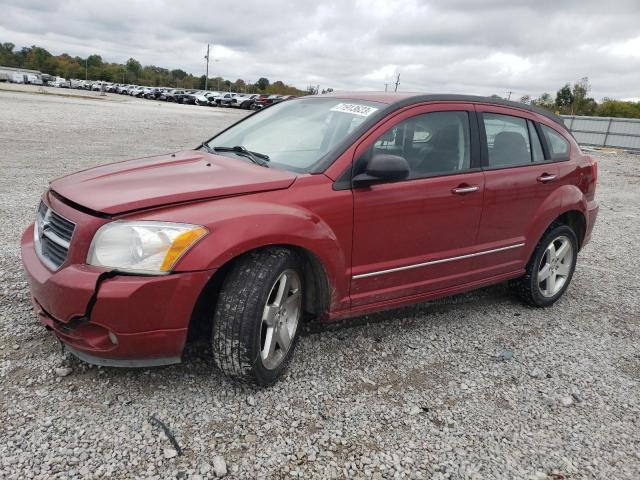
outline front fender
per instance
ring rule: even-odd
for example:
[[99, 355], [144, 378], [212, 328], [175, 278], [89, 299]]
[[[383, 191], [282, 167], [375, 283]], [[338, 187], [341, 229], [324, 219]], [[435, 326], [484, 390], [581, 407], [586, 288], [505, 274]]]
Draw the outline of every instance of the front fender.
[[[193, 247], [178, 263], [175, 268], [176, 272], [218, 269], [231, 260], [251, 250], [270, 245], [290, 245], [304, 249], [315, 255], [325, 269], [330, 288], [332, 308], [343, 307], [348, 298], [348, 271], [350, 262], [351, 234], [351, 208], [342, 208], [340, 214], [331, 216], [333, 226], [307, 207], [266, 201], [264, 197], [243, 196], [224, 199], [181, 207], [181, 212], [171, 214], [183, 221], [206, 226], [211, 232]], [[269, 196], [276, 197], [287, 193], [270, 192]], [[351, 197], [345, 196], [345, 202]]]

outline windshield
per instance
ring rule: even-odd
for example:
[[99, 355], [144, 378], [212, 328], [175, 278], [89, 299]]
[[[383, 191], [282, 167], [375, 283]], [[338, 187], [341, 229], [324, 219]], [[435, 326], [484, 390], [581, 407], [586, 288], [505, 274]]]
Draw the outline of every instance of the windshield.
[[[384, 107], [383, 104], [367, 101], [330, 98], [305, 98], [297, 100], [287, 101], [272, 106], [264, 111], [254, 115], [218, 135], [208, 142], [209, 148], [242, 146], [247, 150], [269, 156], [269, 166], [304, 173], [311, 171], [318, 162], [371, 114]], [[227, 152], [226, 155], [234, 155], [234, 152]]]

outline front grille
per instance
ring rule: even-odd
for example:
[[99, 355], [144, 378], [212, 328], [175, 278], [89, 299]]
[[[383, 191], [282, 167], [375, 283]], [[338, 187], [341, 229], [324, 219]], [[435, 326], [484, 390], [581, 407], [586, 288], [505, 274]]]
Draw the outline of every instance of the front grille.
[[56, 213], [43, 202], [41, 202], [38, 209], [34, 230], [34, 237], [36, 250], [41, 260], [51, 268], [56, 270], [65, 262], [75, 227], [75, 224]]

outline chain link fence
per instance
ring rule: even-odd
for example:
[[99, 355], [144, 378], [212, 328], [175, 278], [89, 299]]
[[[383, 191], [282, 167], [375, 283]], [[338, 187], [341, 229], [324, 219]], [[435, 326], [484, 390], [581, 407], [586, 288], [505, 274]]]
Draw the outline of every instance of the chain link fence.
[[640, 119], [634, 119], [610, 117], [598, 117], [562, 115], [565, 124], [572, 133], [580, 145], [620, 148], [634, 150], [640, 150]]

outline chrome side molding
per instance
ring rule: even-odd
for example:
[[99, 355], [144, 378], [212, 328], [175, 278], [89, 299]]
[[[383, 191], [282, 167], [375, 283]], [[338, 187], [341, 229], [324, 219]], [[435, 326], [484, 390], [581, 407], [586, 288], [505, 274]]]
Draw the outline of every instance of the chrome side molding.
[[370, 272], [352, 276], [353, 281], [354, 280], [403, 271], [438, 264], [450, 262], [483, 255], [491, 254], [522, 247], [526, 244], [524, 243], [520, 243], [512, 245], [465, 255], [441, 259], [415, 264], [384, 270]]

